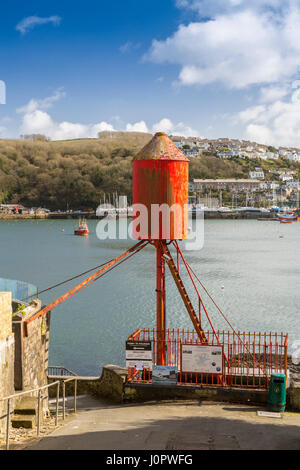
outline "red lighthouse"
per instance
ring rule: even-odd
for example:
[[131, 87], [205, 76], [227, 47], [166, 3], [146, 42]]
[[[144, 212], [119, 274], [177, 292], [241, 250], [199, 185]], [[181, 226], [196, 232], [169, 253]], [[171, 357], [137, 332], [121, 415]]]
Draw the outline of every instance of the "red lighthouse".
[[165, 262], [167, 261], [177, 286], [188, 309], [193, 321], [195, 327], [200, 332], [197, 317], [192, 307], [167, 246], [173, 241], [187, 238], [188, 204], [188, 177], [189, 161], [165, 133], [157, 133], [153, 138], [136, 156], [133, 161], [133, 200], [134, 208], [133, 237], [139, 240], [148, 240], [156, 247], [157, 269], [156, 294], [157, 298], [157, 347], [156, 356], [157, 364], [162, 365], [166, 364], [165, 349], [166, 311]]

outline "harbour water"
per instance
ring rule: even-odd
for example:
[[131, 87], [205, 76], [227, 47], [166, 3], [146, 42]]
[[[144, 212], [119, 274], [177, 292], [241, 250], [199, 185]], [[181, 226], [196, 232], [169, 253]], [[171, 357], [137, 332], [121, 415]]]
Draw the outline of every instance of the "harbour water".
[[[289, 333], [290, 343], [300, 338], [300, 223], [284, 225], [276, 222], [260, 222], [256, 220], [206, 220], [205, 225], [205, 240], [203, 249], [195, 251], [185, 251], [186, 258], [217, 302], [222, 308], [235, 328], [240, 331], [273, 331]], [[139, 327], [155, 327], [155, 255], [150, 246], [54, 310], [52, 314], [50, 351], [50, 364], [64, 366], [82, 375], [99, 375], [104, 364], [125, 364], [125, 341], [129, 334]], [[73, 220], [33, 220], [7, 221], [1, 220], [0, 225], [0, 277], [23, 280], [38, 286], [41, 290], [105, 262], [117, 256], [134, 243], [130, 240], [99, 240], [96, 235], [97, 220], [89, 221], [90, 237], [86, 238], [73, 236]], [[167, 271], [167, 321], [170, 328], [193, 328], [170, 274]], [[204, 294], [203, 298], [216, 328], [228, 330], [227, 325]], [[43, 302], [47, 304], [76, 284], [78, 280], [41, 295]], [[189, 289], [190, 284], [182, 269], [181, 274]]]

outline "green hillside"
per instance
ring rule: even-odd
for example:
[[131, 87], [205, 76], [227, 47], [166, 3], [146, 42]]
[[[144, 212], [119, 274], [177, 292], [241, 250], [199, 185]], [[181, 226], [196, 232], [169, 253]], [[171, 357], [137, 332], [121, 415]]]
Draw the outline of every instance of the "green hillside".
[[[83, 139], [63, 141], [0, 140], [0, 203], [21, 203], [25, 206], [32, 207], [47, 207], [51, 209], [94, 209], [98, 204], [103, 193], [113, 193], [126, 194], [131, 198], [132, 182], [132, 158], [150, 139], [152, 135], [140, 133], [103, 132], [98, 139]], [[258, 165], [266, 170], [280, 168], [296, 168], [299, 176], [299, 164], [295, 165], [286, 160], [270, 161], [236, 159], [226, 160], [207, 154], [195, 159], [191, 159], [190, 168], [190, 178], [247, 178], [249, 170]]]

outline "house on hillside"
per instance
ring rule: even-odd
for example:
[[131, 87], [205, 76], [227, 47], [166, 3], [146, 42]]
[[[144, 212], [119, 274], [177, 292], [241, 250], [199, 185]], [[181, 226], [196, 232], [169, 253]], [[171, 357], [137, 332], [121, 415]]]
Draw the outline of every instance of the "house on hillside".
[[251, 179], [264, 180], [265, 177], [264, 172], [261, 168], [256, 167], [254, 171], [250, 171], [249, 174], [249, 176]]
[[284, 174], [280, 174], [279, 179], [283, 182], [293, 181], [293, 176], [291, 175]]
[[299, 181], [286, 181], [286, 183], [285, 183], [287, 188], [294, 190], [299, 191], [300, 187]]
[[290, 161], [295, 162], [299, 162], [300, 160], [300, 152], [292, 151], [294, 152], [289, 153], [285, 155]]

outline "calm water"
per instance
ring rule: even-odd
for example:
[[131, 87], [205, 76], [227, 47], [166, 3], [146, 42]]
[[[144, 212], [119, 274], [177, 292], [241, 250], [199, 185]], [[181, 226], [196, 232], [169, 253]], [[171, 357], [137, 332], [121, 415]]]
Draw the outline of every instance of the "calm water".
[[[235, 221], [212, 220], [205, 222], [205, 247], [197, 252], [185, 252], [186, 257], [215, 299], [225, 311], [235, 328], [241, 331], [282, 331], [290, 333], [290, 343], [300, 337], [300, 223], [285, 225], [274, 222], [259, 222], [255, 220]], [[63, 365], [81, 374], [99, 375], [102, 365], [110, 363], [124, 365], [124, 343], [129, 334], [139, 327], [155, 327], [155, 258], [153, 250], [150, 246], [112, 272], [54, 310], [52, 314], [50, 354], [50, 364]], [[0, 277], [24, 280], [37, 285], [40, 290], [117, 256], [133, 243], [129, 241], [99, 241], [95, 233], [96, 221], [89, 221], [91, 236], [87, 239], [73, 236], [73, 220], [33, 221], [0, 221]], [[167, 272], [167, 318], [169, 327], [191, 328], [190, 320], [172, 280], [171, 275]], [[42, 296], [43, 303], [49, 303], [77, 283], [73, 282]], [[216, 327], [227, 330], [226, 324], [208, 299], [206, 304]]]

